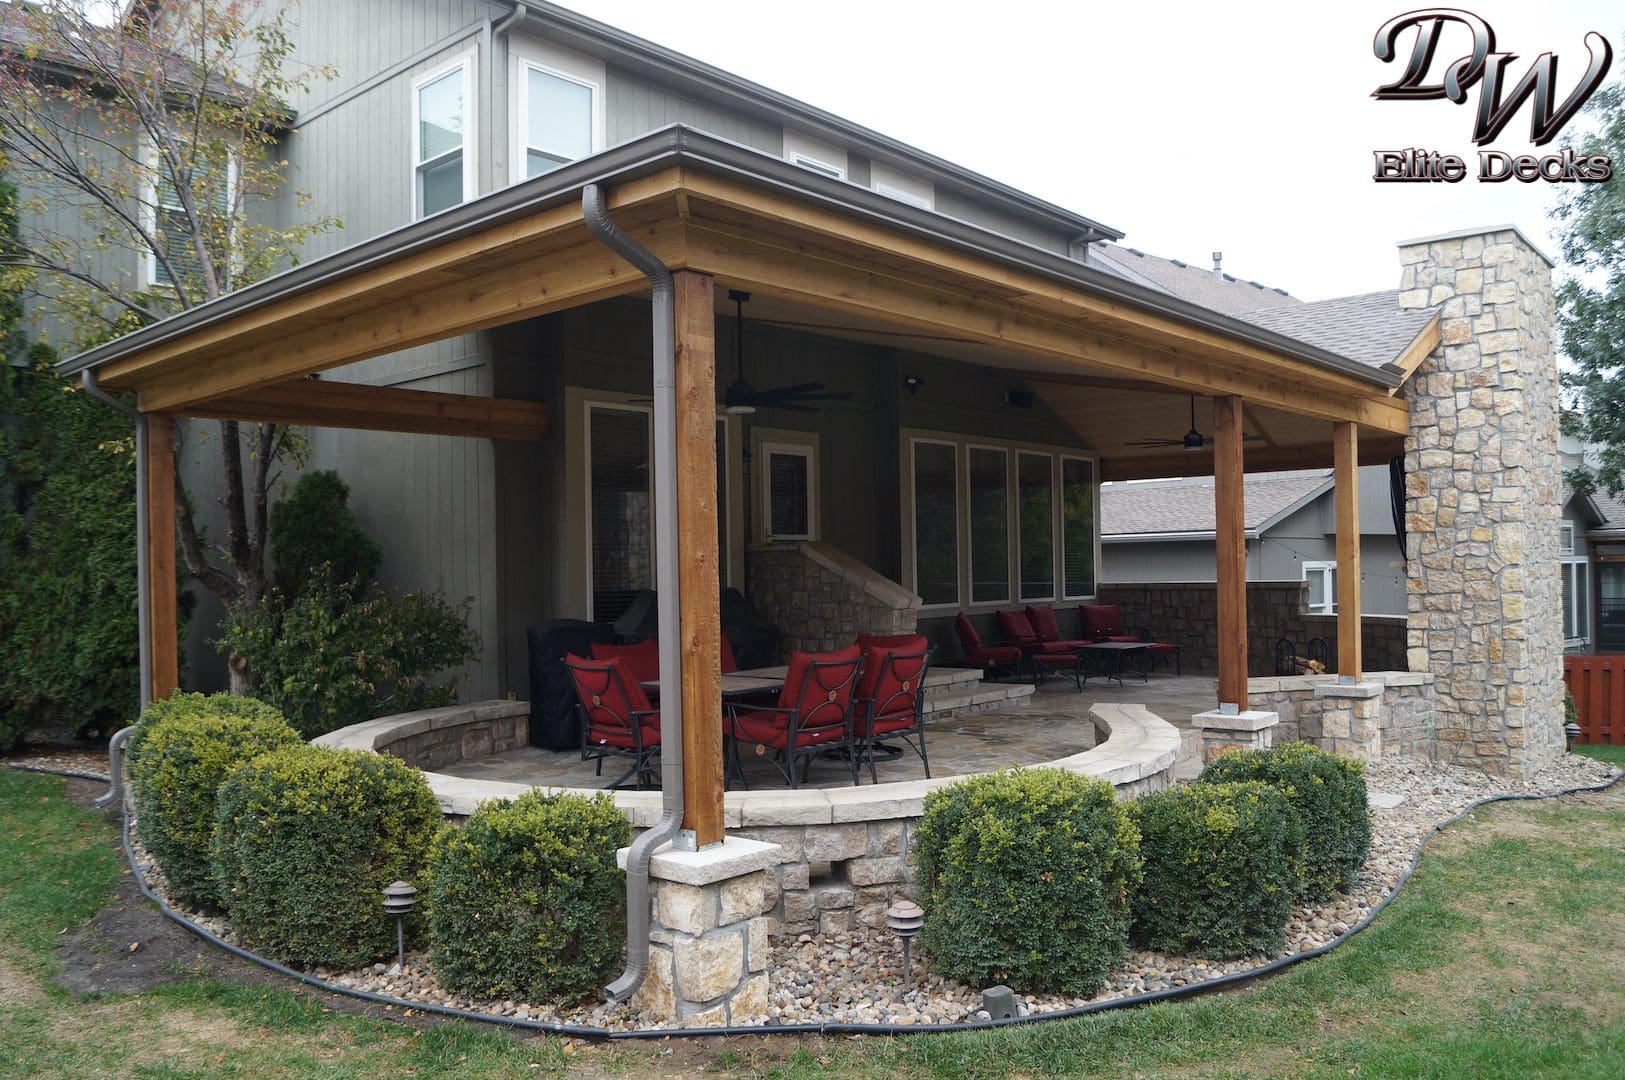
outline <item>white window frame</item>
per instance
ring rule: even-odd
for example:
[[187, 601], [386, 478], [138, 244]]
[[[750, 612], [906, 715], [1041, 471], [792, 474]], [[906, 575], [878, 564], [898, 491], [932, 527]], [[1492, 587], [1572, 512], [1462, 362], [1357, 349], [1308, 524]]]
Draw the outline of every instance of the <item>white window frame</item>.
[[[1058, 454], [1052, 451], [1036, 451], [1018, 448], [1014, 458], [1014, 472], [1012, 478], [1012, 506], [1015, 518], [1015, 558], [1016, 572], [1013, 582], [1014, 602], [1023, 605], [1037, 603], [1055, 603], [1061, 591], [1060, 532], [1058, 490], [1059, 473]], [[1050, 505], [1051, 509], [1050, 528], [1052, 590], [1047, 596], [1022, 596], [1021, 567], [1021, 538], [1019, 496], [1020, 488], [1020, 463], [1023, 456], [1048, 459], [1050, 466]]]
[[[965, 474], [965, 552], [963, 560], [967, 586], [961, 606], [967, 608], [992, 608], [1007, 605], [1012, 602], [1014, 579], [1018, 562], [1015, 544], [1016, 516], [1013, 495], [1013, 450], [1010, 446], [984, 442], [966, 442], [964, 446]], [[970, 524], [970, 454], [977, 450], [996, 452], [1003, 455], [1005, 507], [1005, 592], [1001, 598], [990, 600], [979, 600], [975, 598], [974, 542]]]
[[[1590, 560], [1584, 556], [1566, 556], [1560, 560], [1560, 572], [1568, 581], [1572, 603], [1571, 610], [1561, 612], [1566, 647], [1587, 644], [1591, 636], [1591, 585]], [[1569, 624], [1571, 614], [1574, 622], [1573, 633]]]
[[443, 159], [452, 152], [448, 150], [430, 161], [420, 161], [421, 143], [421, 91], [429, 85], [459, 70], [463, 83], [463, 103], [464, 119], [463, 138], [460, 148], [463, 179], [463, 197], [457, 205], [462, 205], [477, 197], [478, 115], [474, 88], [476, 84], [476, 57], [470, 50], [415, 77], [411, 83], [410, 194], [411, 204], [411, 220], [419, 220], [427, 216], [423, 211], [422, 174], [424, 167]]
[[[1057, 455], [1058, 459], [1056, 477], [1056, 517], [1059, 550], [1057, 589], [1064, 601], [1083, 601], [1091, 599], [1098, 595], [1102, 562], [1101, 557], [1101, 531], [1099, 526], [1100, 504], [1100, 473], [1098, 461], [1091, 457], [1074, 453], [1062, 453]], [[1094, 591], [1086, 594], [1069, 594], [1066, 590], [1066, 558], [1064, 517], [1062, 511], [1064, 504], [1064, 466], [1068, 460], [1087, 463], [1090, 469], [1094, 519], [1091, 541], [1093, 547]]]
[[[585, 539], [583, 573], [585, 584], [585, 600], [586, 620], [594, 620], [593, 544], [592, 531], [592, 417], [595, 410], [641, 413], [649, 418], [647, 433], [647, 449], [652, 467], [654, 452], [653, 406], [622, 400], [591, 398], [582, 402], [582, 479], [585, 501], [582, 519]], [[649, 549], [651, 572], [655, 576], [649, 585], [653, 589], [659, 571], [655, 527], [658, 515], [657, 498], [651, 466], [646, 482], [650, 501]]]
[[921, 179], [877, 161], [872, 161], [870, 167], [870, 186], [872, 190], [887, 197], [921, 209], [934, 210], [934, 186], [930, 181]]
[[[140, 209], [142, 224], [156, 243], [159, 235], [158, 217], [160, 209], [160, 176], [157, 149], [148, 141], [144, 147], [143, 157], [148, 166], [151, 184], [147, 193], [150, 197], [143, 201]], [[140, 253], [141, 279], [147, 287], [174, 290], [175, 284], [158, 280], [159, 262], [156, 253], [144, 247]], [[227, 212], [231, 219], [229, 226], [230, 234], [235, 232], [235, 219], [236, 185], [238, 181], [238, 162], [235, 154], [227, 154]], [[227, 272], [228, 285], [236, 270], [234, 249], [231, 253], [234, 262]]]
[[1324, 575], [1323, 593], [1324, 601], [1321, 605], [1309, 604], [1306, 611], [1311, 614], [1333, 615], [1337, 613], [1336, 579], [1337, 565], [1336, 561], [1305, 561], [1302, 565], [1302, 580], [1308, 582], [1310, 573], [1319, 573]]
[[604, 110], [604, 84], [606, 80], [603, 62], [554, 47], [549, 43], [515, 39], [512, 44], [513, 60], [510, 70], [509, 116], [514, 118], [509, 133], [509, 184], [521, 184], [530, 178], [530, 71], [535, 70], [571, 83], [577, 83], [591, 91], [591, 154], [600, 153], [608, 141], [608, 116]]
[[968, 498], [963, 497], [968, 489], [968, 462], [962, 444], [949, 439], [921, 436], [908, 439], [907, 467], [909, 476], [907, 513], [910, 521], [909, 588], [916, 596], [921, 596], [918, 579], [918, 517], [914, 483], [917, 447], [922, 444], [945, 446], [953, 451], [954, 471], [956, 599], [948, 602], [922, 603], [920, 611], [947, 611], [960, 609], [967, 596], [965, 577], [968, 564], [968, 553], [965, 535], [967, 523], [964, 519], [964, 512], [968, 507]]
[[[820, 538], [819, 440], [817, 434], [785, 430], [754, 428], [753, 433], [758, 515], [755, 532], [757, 539], [762, 542], [812, 541]], [[776, 534], [771, 531], [772, 517], [770, 456], [775, 454], [804, 457], [807, 461], [808, 478], [807, 493], [807, 512], [808, 532], [804, 534]]]
[[782, 134], [784, 158], [794, 164], [834, 179], [847, 180], [849, 176], [849, 165], [846, 151], [823, 140], [786, 128]]
[[1565, 556], [1569, 556], [1575, 554], [1575, 543], [1576, 529], [1574, 523], [1565, 520], [1560, 522], [1560, 535], [1559, 554]]

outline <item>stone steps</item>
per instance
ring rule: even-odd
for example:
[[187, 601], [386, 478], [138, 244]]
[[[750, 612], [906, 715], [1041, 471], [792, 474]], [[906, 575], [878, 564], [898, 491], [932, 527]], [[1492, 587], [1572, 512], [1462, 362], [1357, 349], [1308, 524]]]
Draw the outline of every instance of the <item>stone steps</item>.
[[986, 682], [981, 679], [968, 680], [960, 680], [946, 686], [933, 687], [929, 675], [923, 713], [929, 718], [940, 719], [1024, 705], [1036, 690], [1032, 684]]

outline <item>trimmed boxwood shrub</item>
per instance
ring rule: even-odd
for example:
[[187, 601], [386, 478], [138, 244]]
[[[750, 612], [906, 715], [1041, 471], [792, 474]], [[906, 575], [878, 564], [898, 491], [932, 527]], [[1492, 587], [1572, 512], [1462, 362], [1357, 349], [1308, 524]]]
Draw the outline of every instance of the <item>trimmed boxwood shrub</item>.
[[[286, 964], [350, 968], [394, 953], [395, 924], [381, 912], [382, 889], [398, 879], [421, 884], [434, 834], [443, 827], [442, 812], [421, 773], [397, 759], [375, 753], [302, 746], [263, 755], [236, 770], [219, 790], [214, 869], [233, 928], [247, 945]], [[409, 933], [420, 920], [416, 915], [408, 924]]]
[[1302, 818], [1306, 848], [1304, 878], [1299, 900], [1318, 900], [1352, 887], [1369, 853], [1370, 823], [1363, 763], [1346, 759], [1299, 741], [1267, 750], [1233, 752], [1219, 757], [1202, 772], [1198, 783], [1261, 781], [1279, 788]]
[[136, 806], [138, 835], [164, 872], [176, 899], [198, 908], [219, 909], [222, 897], [213, 877], [211, 862], [215, 827], [217, 790], [237, 766], [265, 752], [300, 744], [299, 736], [274, 707], [249, 698], [226, 694], [177, 693], [147, 708], [128, 744], [128, 768]]
[[429, 931], [434, 969], [441, 985], [457, 994], [538, 1001], [574, 1001], [604, 985], [620, 968], [624, 944], [625, 876], [616, 863], [616, 850], [631, 843], [631, 825], [609, 796], [547, 795], [534, 791], [511, 801], [490, 802], [480, 807], [461, 829], [445, 829], [435, 845], [429, 868]]
[[1057, 769], [1017, 769], [966, 779], [928, 794], [915, 839], [918, 876], [926, 919], [921, 939], [939, 972], [974, 988], [1002, 982], [1025, 992], [1092, 993], [1126, 952], [1128, 897], [1139, 881], [1138, 833], [1108, 783]]
[[1131, 898], [1131, 936], [1141, 947], [1221, 959], [1279, 950], [1284, 942], [1284, 929], [1302, 882], [1304, 841], [1300, 817], [1279, 789], [1260, 782], [1197, 784], [1147, 795], [1129, 802], [1129, 812], [1139, 830], [1144, 872], [1142, 882]]

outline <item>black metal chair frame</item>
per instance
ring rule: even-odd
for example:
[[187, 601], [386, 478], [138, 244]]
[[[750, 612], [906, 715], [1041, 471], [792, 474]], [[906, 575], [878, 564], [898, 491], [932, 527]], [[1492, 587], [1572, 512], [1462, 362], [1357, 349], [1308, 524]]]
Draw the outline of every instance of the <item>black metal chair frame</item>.
[[[617, 790], [631, 777], [636, 776], [635, 790], [660, 786], [659, 766], [656, 760], [660, 754], [660, 745], [646, 746], [643, 741], [644, 718], [659, 715], [659, 709], [640, 710], [628, 708], [631, 721], [629, 732], [633, 745], [629, 748], [591, 742], [591, 725], [586, 705], [579, 700], [582, 688], [575, 680], [575, 669], [571, 667], [572, 680], [578, 696], [577, 711], [580, 718], [582, 734], [581, 761], [597, 760], [595, 775], [601, 777], [604, 760], [611, 756], [632, 758], [632, 765], [612, 783], [606, 785], [606, 790]], [[630, 702], [620, 671], [613, 667], [605, 667], [605, 673], [618, 687], [622, 701]]]
[[[911, 652], [888, 651], [876, 676], [875, 687], [885, 684], [888, 671], [895, 668], [895, 661], [900, 658], [908, 660], [919, 658], [921, 663], [913, 690], [903, 689], [889, 695], [884, 703], [872, 697], [863, 701], [867, 704], [867, 730], [861, 737], [854, 733], [854, 739], [861, 742], [859, 764], [867, 763], [873, 783], [878, 783], [875, 750], [879, 737], [900, 738], [921, 757], [926, 779], [931, 777], [925, 742], [924, 712], [925, 682], [931, 663], [931, 649]], [[913, 725], [907, 728], [892, 729], [877, 736], [873, 729], [874, 717], [890, 715], [886, 707], [908, 693], [913, 695]]]
[[[759, 756], [766, 756], [767, 745], [741, 738], [736, 719], [740, 712], [783, 714], [786, 718], [786, 746], [773, 754], [772, 762], [791, 789], [797, 789], [806, 779], [812, 760], [831, 750], [846, 749], [854, 787], [858, 784], [859, 755], [853, 737], [853, 697], [848, 695], [843, 718], [843, 732], [841, 738], [801, 747], [797, 746], [801, 716], [809, 710], [808, 694], [813, 691], [825, 695], [839, 692], [843, 686], [855, 685], [861, 674], [864, 658], [860, 655], [846, 681], [830, 686], [822, 685], [817, 673], [822, 669], [846, 667], [850, 661], [812, 661], [808, 666], [794, 707], [752, 705], [728, 702], [728, 722], [727, 740], [731, 746], [732, 771], [744, 789], [748, 789], [740, 753], [741, 742], [757, 746]], [[795, 766], [798, 758], [802, 760], [801, 774], [798, 782]], [[810, 708], [817, 708], [818, 702], [814, 701]]]

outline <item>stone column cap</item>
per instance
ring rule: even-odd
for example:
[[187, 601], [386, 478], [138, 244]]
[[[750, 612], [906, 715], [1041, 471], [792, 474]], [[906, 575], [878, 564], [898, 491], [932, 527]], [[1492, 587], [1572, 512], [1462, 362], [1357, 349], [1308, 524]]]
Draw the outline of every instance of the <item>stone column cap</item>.
[[1314, 688], [1314, 695], [1318, 698], [1368, 699], [1382, 696], [1386, 685], [1382, 682], [1340, 683], [1333, 682], [1319, 685]]
[[[778, 844], [728, 835], [721, 843], [695, 851], [678, 850], [667, 843], [656, 850], [650, 864], [650, 878], [697, 886], [703, 886], [743, 876], [778, 864], [781, 848]], [[617, 850], [617, 865], [625, 870], [629, 848]]]
[[1555, 268], [1556, 263], [1517, 226], [1510, 223], [1490, 226], [1470, 227], [1438, 234], [1399, 241], [1397, 246], [1401, 248], [1475, 237], [1488, 237], [1498, 233], [1509, 232], [1516, 234], [1520, 241], [1550, 266]]
[[1192, 718], [1193, 725], [1203, 729], [1237, 731], [1257, 731], [1278, 725], [1280, 715], [1274, 711], [1247, 710], [1234, 713], [1227, 713], [1215, 710], [1194, 714]]

